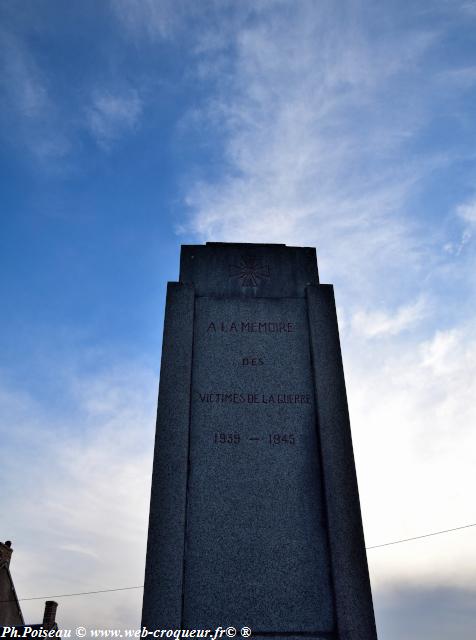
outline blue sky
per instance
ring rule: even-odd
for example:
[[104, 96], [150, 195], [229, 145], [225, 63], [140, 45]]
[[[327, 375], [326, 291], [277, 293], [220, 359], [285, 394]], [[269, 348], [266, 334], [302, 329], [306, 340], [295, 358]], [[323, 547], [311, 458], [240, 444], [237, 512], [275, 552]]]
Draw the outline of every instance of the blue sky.
[[[470, 0], [441, 0], [434, 2], [265, 0], [249, 1], [130, 0], [72, 3], [53, 0], [1, 4], [0, 53], [1, 274], [0, 363], [2, 522], [2, 539], [13, 539], [15, 551], [12, 569], [21, 598], [142, 584], [165, 286], [178, 276], [179, 244], [208, 241], [280, 242], [317, 247], [321, 280], [335, 285], [365, 531], [368, 546], [476, 521], [471, 491], [475, 484], [476, 406], [475, 244], [476, 210], [476, 3]], [[379, 631], [387, 640], [473, 638], [476, 626], [474, 529], [368, 552]], [[139, 623], [141, 590], [59, 600], [61, 625], [135, 626]], [[40, 618], [41, 601], [23, 605], [28, 619]]]

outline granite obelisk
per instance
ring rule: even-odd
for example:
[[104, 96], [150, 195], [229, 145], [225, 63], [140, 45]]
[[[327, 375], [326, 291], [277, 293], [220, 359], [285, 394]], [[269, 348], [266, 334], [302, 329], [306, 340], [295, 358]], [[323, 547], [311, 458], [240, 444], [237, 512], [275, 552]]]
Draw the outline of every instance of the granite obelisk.
[[281, 245], [209, 243], [182, 247], [179, 282], [168, 284], [159, 394], [142, 622], [149, 629], [213, 629], [217, 627], [251, 628], [253, 636], [349, 640], [376, 640], [376, 633], [357, 485], [336, 314], [332, 285], [320, 285], [315, 249]]

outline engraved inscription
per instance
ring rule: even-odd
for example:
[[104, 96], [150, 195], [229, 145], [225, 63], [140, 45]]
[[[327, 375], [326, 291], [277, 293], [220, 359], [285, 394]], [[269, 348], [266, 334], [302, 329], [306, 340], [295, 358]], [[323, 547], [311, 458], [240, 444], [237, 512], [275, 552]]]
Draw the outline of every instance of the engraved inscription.
[[213, 321], [208, 324], [206, 333], [227, 333], [231, 334], [248, 333], [262, 333], [266, 334], [277, 333], [292, 333], [296, 331], [297, 323], [289, 322], [265, 321], [256, 322], [246, 321], [234, 321], [230, 322], [220, 321]]
[[221, 393], [212, 392], [208, 393], [202, 393], [198, 392], [198, 397], [201, 403], [230, 404], [279, 404], [296, 405], [311, 404], [311, 398], [310, 394], [291, 393], [241, 393], [237, 392]]
[[[276, 602], [288, 603], [287, 621], [281, 631], [287, 633], [299, 629], [304, 632], [332, 627], [332, 617], [320, 615], [320, 602], [333, 603], [327, 564], [327, 534], [321, 521], [324, 508], [320, 483], [320, 459], [318, 454], [315, 405], [309, 341], [307, 302], [303, 299], [262, 298], [244, 295], [231, 298], [196, 296], [195, 306], [188, 490], [186, 559], [184, 577], [184, 622], [196, 629], [203, 620], [219, 626], [223, 619], [250, 621], [250, 628], [277, 629], [273, 609]], [[277, 557], [276, 550], [285, 542], [287, 553]]]
[[265, 365], [264, 364], [264, 360], [260, 357], [251, 356], [247, 357], [242, 357], [240, 363], [243, 366], [252, 366], [252, 367]]
[[268, 434], [268, 441], [270, 445], [295, 445], [295, 437], [293, 433], [286, 433], [282, 434], [278, 433]]
[[[284, 445], [290, 445], [292, 446], [296, 444], [296, 437], [294, 433], [268, 433], [266, 439], [259, 436], [251, 436], [247, 438], [248, 441], [253, 442], [260, 442], [265, 441], [269, 446]], [[213, 436], [213, 443], [220, 445], [239, 445], [242, 441], [241, 433], [236, 431], [232, 432], [223, 432], [215, 432]]]
[[236, 432], [215, 432], [214, 436], [214, 440], [215, 444], [239, 444], [241, 439], [240, 433]]

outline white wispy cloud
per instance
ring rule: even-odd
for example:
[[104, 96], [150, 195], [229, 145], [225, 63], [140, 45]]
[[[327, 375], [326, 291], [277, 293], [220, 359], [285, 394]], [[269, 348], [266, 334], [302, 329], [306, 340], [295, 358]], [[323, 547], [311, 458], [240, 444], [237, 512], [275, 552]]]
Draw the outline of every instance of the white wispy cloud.
[[473, 197], [456, 206], [454, 212], [456, 219], [459, 223], [460, 228], [463, 224], [463, 229], [459, 228], [459, 237], [455, 240], [450, 241], [445, 243], [443, 248], [449, 255], [460, 256], [470, 243], [473, 237], [474, 229], [476, 225], [476, 198]]
[[143, 103], [137, 91], [132, 89], [122, 93], [98, 90], [93, 93], [91, 104], [86, 110], [86, 116], [88, 128], [100, 146], [106, 149], [125, 132], [134, 130], [137, 125], [143, 109]]
[[128, 33], [139, 40], [145, 36], [152, 41], [156, 39], [169, 39], [186, 16], [197, 11], [195, 5], [185, 0], [111, 0], [110, 6], [111, 10]]
[[352, 318], [352, 328], [357, 332], [369, 338], [380, 336], [395, 336], [419, 323], [428, 313], [426, 300], [420, 299], [413, 303], [401, 306], [392, 313], [378, 310], [367, 311], [365, 310], [359, 310], [355, 312]]
[[[281, 3], [267, 3], [262, 15], [258, 7], [251, 19], [223, 27], [228, 38], [205, 36], [197, 48], [199, 77], [213, 80], [217, 89], [200, 112], [203, 122], [220, 130], [223, 149], [223, 170], [218, 179], [196, 181], [185, 194], [190, 218], [178, 228], [202, 240], [269, 242], [317, 246], [321, 276], [335, 283], [340, 317], [348, 318], [342, 337], [355, 448], [367, 544], [376, 544], [474, 521], [468, 488], [476, 481], [472, 456], [476, 444], [474, 396], [476, 333], [464, 317], [451, 326], [438, 326], [445, 311], [445, 289], [437, 274], [450, 272], [458, 249], [445, 250], [449, 263], [440, 254], [444, 233], [433, 220], [417, 211], [412, 199], [436, 169], [452, 164], [452, 150], [415, 152], [415, 141], [434, 116], [434, 99], [441, 101], [443, 81], [456, 96], [455, 76], [431, 76], [431, 56], [444, 38], [444, 28], [417, 27], [398, 29], [388, 6], [324, 3], [301, 2], [290, 11]], [[439, 538], [422, 547], [405, 545], [369, 553], [376, 596], [391, 584], [471, 584], [472, 570], [467, 561], [475, 534], [470, 530], [454, 541]], [[458, 215], [472, 224], [473, 209], [470, 203]], [[471, 74], [460, 71], [460, 88], [466, 90]], [[459, 282], [469, 279], [464, 264], [458, 272]], [[462, 242], [470, 240], [463, 231]]]
[[459, 88], [467, 89], [473, 87], [476, 83], [476, 66], [468, 66], [466, 67], [452, 69], [441, 72], [441, 76], [445, 84], [449, 81], [455, 84]]
[[44, 115], [50, 105], [45, 79], [39, 68], [18, 39], [3, 30], [0, 35], [2, 70], [1, 80], [2, 88], [21, 113], [28, 118], [33, 118]]
[[[404, 144], [423, 123], [425, 106], [417, 93], [409, 105], [393, 87], [429, 53], [437, 35], [429, 31], [387, 32], [371, 40], [362, 24], [364, 18], [350, 3], [342, 13], [331, 3], [316, 4], [303, 2], [290, 13], [278, 3], [267, 5], [266, 18], [259, 14], [233, 32], [220, 54], [214, 39], [210, 58], [214, 62], [221, 56], [228, 59], [227, 71], [220, 75], [221, 65], [210, 67], [220, 88], [202, 111], [203, 118], [222, 127], [224, 150], [224, 170], [219, 182], [197, 182], [185, 195], [191, 214], [187, 228], [202, 239], [281, 242], [317, 245], [321, 263], [337, 280], [351, 275], [356, 287], [373, 282], [372, 273], [418, 265], [425, 250], [405, 209], [409, 194], [439, 159], [415, 157], [404, 163], [394, 162]], [[200, 47], [202, 61], [207, 61], [205, 43]]]
[[[402, 343], [382, 349], [381, 345], [367, 342], [362, 350], [355, 347], [355, 339], [346, 346], [346, 366], [349, 400], [367, 545], [383, 543], [475, 522], [475, 515], [470, 496], [470, 488], [476, 480], [473, 455], [476, 444], [476, 407], [472, 398], [476, 392], [476, 333], [474, 323], [463, 328], [435, 332], [430, 338], [414, 343]], [[471, 586], [473, 569], [468, 561], [474, 541], [474, 531], [470, 529], [464, 532], [413, 543], [373, 550], [368, 552], [375, 589], [401, 581], [410, 584], [438, 584]]]
[[[40, 163], [42, 168], [64, 171], [66, 167], [65, 160], [72, 159], [80, 151], [85, 130], [89, 132], [102, 150], [109, 150], [118, 139], [137, 130], [143, 109], [143, 100], [139, 91], [133, 86], [124, 86], [124, 82], [112, 76], [106, 87], [98, 88], [97, 77], [93, 75], [82, 81], [75, 81], [70, 84], [63, 83], [53, 74], [33, 43], [27, 27], [17, 24], [11, 17], [0, 31], [0, 104], [4, 121], [1, 132], [15, 147], [22, 146]], [[44, 17], [40, 12], [38, 17], [39, 25]], [[45, 27], [37, 26], [40, 33]]]
[[471, 225], [476, 225], [476, 197], [464, 203], [459, 205], [456, 210], [457, 215], [463, 220]]
[[[46, 596], [143, 584], [144, 566], [156, 402], [156, 375], [134, 362], [112, 367], [102, 374], [81, 374], [64, 368], [58, 371], [65, 394], [73, 398], [67, 413], [53, 419], [48, 407], [10, 386], [2, 384], [0, 398], [2, 405], [2, 446], [6, 459], [1, 471], [2, 484], [11, 488], [2, 501], [2, 513], [8, 528], [1, 533], [12, 540], [15, 551], [11, 568], [19, 597]], [[142, 590], [138, 591], [60, 599], [58, 619], [64, 629], [86, 623], [109, 627], [138, 627], [140, 620]], [[32, 623], [42, 616], [41, 601], [23, 603], [25, 618]]]
[[27, 148], [31, 154], [41, 161], [54, 160], [64, 157], [70, 150], [70, 143], [61, 124], [62, 119], [58, 117], [58, 109], [51, 95], [49, 78], [37, 62], [22, 38], [3, 28], [0, 32], [0, 92], [2, 96], [1, 104], [3, 115], [8, 124], [3, 130], [4, 135]]

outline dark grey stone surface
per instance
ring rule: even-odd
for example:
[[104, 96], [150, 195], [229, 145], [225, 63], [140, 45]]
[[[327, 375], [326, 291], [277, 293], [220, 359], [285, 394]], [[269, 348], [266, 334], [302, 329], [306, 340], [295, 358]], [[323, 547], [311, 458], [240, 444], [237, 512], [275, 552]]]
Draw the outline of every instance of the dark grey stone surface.
[[311, 346], [314, 369], [318, 410], [318, 429], [323, 466], [325, 494], [326, 499], [338, 630], [340, 640], [371, 640], [377, 638], [362, 524], [346, 394], [333, 289], [331, 285], [308, 287], [307, 292], [311, 339]]
[[194, 292], [191, 286], [174, 283], [168, 284], [163, 342], [160, 385], [152, 482], [142, 621], [143, 626], [150, 628], [179, 628], [181, 624], [186, 502], [186, 493], [188, 465], [189, 420], [194, 308]]
[[332, 287], [319, 285], [315, 250], [277, 245], [212, 244], [182, 247], [180, 284], [169, 285], [163, 352], [142, 623], [149, 628], [180, 628], [251, 627], [256, 636], [317, 639], [374, 640], [376, 636], [360, 513]]
[[197, 296], [208, 295], [220, 295], [230, 297], [305, 297], [305, 287], [319, 282], [315, 248], [287, 247], [283, 245], [275, 245], [207, 243], [206, 245], [182, 245], [180, 272], [180, 282], [193, 284]]
[[[222, 299], [203, 297], [196, 300], [192, 392], [191, 433], [184, 595], [184, 623], [186, 627], [248, 626], [255, 630], [303, 631], [332, 630], [334, 623], [329, 554], [315, 425], [316, 421], [306, 303], [305, 299]], [[273, 323], [282, 330], [268, 332]]]

